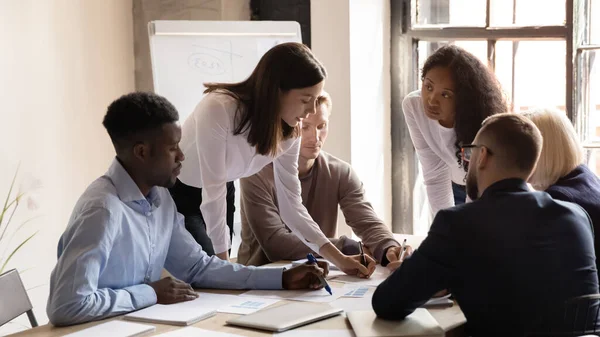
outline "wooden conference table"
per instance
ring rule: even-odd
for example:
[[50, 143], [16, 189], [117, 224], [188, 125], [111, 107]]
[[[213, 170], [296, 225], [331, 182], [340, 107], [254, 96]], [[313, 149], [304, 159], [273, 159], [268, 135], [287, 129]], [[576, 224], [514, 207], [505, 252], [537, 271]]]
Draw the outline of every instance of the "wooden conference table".
[[[460, 308], [456, 304], [450, 308], [428, 309], [432, 315], [446, 332], [445, 336], [465, 336], [464, 327], [466, 320]], [[225, 324], [226, 320], [240, 315], [227, 313], [219, 313], [212, 317], [194, 324], [193, 326], [208, 330], [230, 333], [248, 337], [269, 336], [273, 335], [272, 333], [229, 326]], [[48, 324], [24, 331], [10, 336], [29, 337], [56, 337], [79, 331], [111, 320], [121, 320], [122, 315], [105, 320], [67, 327], [58, 328]], [[334, 317], [298, 328], [295, 330], [351, 330], [351, 326], [344, 315]], [[346, 307], [350, 306], [355, 310], [371, 310], [370, 297], [365, 299], [347, 298], [340, 298], [330, 304], [334, 306]], [[408, 244], [417, 248], [424, 237], [408, 235], [394, 234], [400, 242], [406, 238]], [[153, 335], [164, 333], [183, 328], [169, 325], [143, 323], [155, 326], [156, 330]], [[213, 290], [197, 289], [203, 292], [238, 295], [246, 291], [234, 290]], [[332, 287], [342, 287], [343, 283], [328, 281]], [[277, 306], [290, 302], [283, 300], [272, 305]], [[273, 263], [272, 266], [287, 264], [286, 262]], [[368, 291], [373, 292], [375, 287]]]

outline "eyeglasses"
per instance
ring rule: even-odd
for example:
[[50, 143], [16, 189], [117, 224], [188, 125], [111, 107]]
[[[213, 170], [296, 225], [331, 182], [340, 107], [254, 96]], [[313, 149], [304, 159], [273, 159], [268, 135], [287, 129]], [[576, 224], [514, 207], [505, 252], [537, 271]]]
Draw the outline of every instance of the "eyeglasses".
[[472, 151], [474, 148], [478, 148], [485, 147], [490, 155], [492, 154], [491, 150], [486, 146], [484, 145], [472, 144], [467, 144], [469, 145], [465, 145], [461, 146], [461, 152], [462, 160], [465, 162], [470, 162]]

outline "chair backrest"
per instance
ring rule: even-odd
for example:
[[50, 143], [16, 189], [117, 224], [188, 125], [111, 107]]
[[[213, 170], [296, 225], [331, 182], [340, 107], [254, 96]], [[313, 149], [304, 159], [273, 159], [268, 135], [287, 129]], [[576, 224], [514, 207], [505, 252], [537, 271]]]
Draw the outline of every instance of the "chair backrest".
[[596, 335], [600, 330], [599, 324], [600, 322], [599, 316], [600, 312], [600, 294], [591, 294], [575, 297], [570, 299], [565, 302], [564, 320], [565, 326], [570, 334], [578, 336], [588, 334]]
[[15, 268], [0, 275], [0, 326], [5, 324], [24, 313], [26, 312], [33, 328], [38, 325], [32, 311], [32, 305], [23, 284], [18, 272]]
[[565, 301], [560, 311], [550, 311], [544, 314], [542, 319], [543, 325], [536, 328], [536, 332], [527, 334], [528, 337], [542, 337], [578, 337], [586, 335], [596, 336], [600, 336], [600, 294], [590, 294], [571, 298]]

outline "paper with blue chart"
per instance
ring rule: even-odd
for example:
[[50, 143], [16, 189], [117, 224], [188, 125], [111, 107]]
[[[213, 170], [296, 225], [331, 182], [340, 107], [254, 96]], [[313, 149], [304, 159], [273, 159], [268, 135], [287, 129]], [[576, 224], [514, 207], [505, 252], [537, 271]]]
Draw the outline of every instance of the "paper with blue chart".
[[278, 299], [258, 298], [245, 298], [236, 296], [237, 300], [233, 303], [228, 304], [223, 306], [218, 309], [218, 312], [240, 314], [247, 315], [245, 314], [250, 314], [267, 307], [280, 301]]

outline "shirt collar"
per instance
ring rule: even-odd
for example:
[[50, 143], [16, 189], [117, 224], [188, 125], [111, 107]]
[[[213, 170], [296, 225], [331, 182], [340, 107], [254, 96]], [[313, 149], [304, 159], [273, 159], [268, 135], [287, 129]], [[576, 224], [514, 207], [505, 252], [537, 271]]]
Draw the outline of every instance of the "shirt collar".
[[494, 195], [498, 193], [509, 192], [528, 192], [530, 191], [525, 180], [518, 178], [507, 178], [509, 179], [504, 179], [496, 182], [489, 186], [483, 193], [480, 199], [484, 197]]
[[137, 185], [122, 165], [119, 160], [115, 157], [106, 174], [111, 180], [117, 191], [117, 194], [122, 201], [126, 203], [129, 202], [133, 202], [146, 201], [156, 207], [160, 206], [160, 199], [157, 188], [156, 186], [152, 187], [147, 197], [144, 196]]

